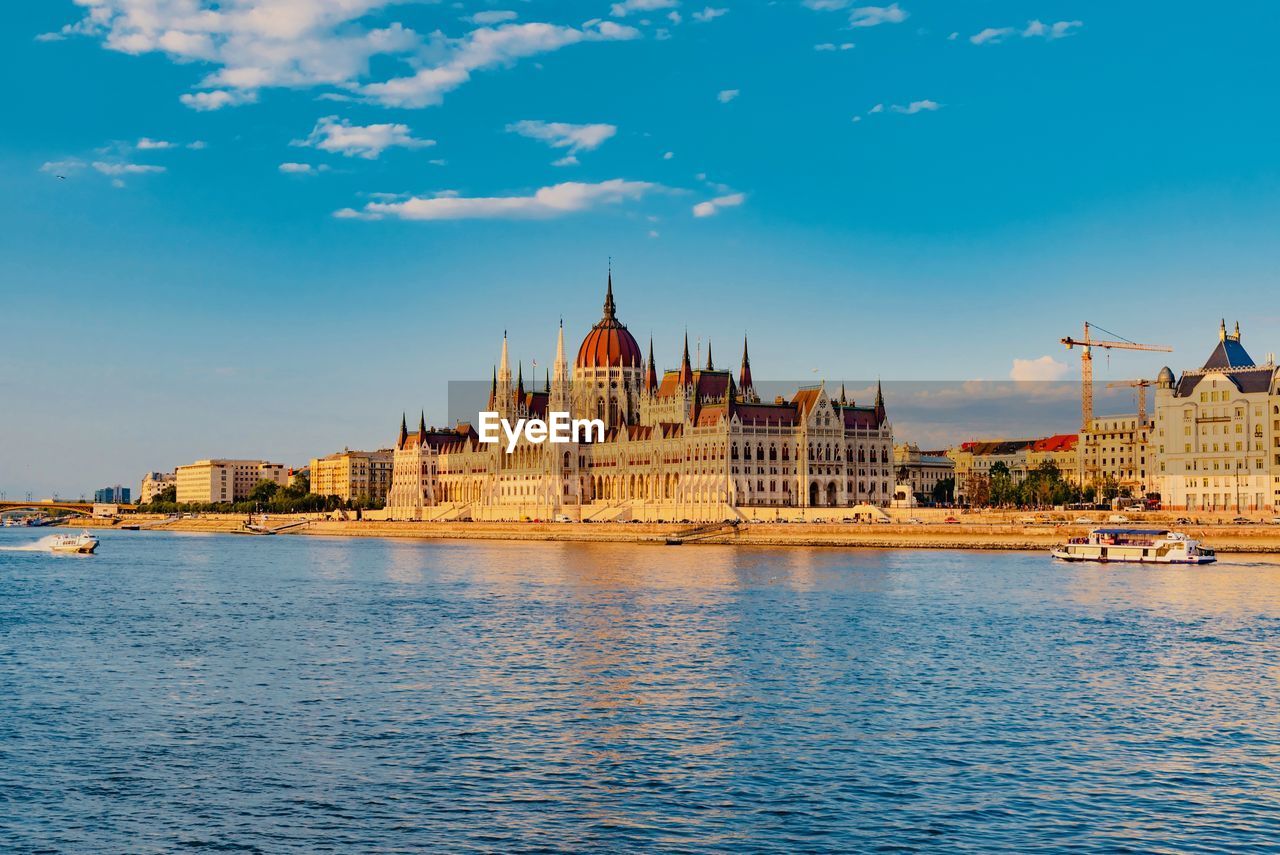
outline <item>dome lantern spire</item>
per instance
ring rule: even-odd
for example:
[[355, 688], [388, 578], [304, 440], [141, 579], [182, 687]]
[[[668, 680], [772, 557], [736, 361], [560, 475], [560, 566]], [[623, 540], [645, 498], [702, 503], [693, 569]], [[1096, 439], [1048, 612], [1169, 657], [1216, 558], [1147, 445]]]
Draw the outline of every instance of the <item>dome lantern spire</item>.
[[612, 288], [611, 263], [611, 257], [609, 263], [607, 279], [607, 290], [603, 309], [605, 320], [616, 320], [616, 308]]

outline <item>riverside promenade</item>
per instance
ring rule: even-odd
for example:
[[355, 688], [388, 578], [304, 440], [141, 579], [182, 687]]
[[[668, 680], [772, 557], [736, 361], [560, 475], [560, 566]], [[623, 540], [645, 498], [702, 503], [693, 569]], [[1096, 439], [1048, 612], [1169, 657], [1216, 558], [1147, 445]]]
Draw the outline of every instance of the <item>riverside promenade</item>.
[[[730, 544], [753, 546], [847, 547], [909, 549], [1040, 550], [1101, 525], [1171, 528], [1185, 533], [1222, 552], [1280, 554], [1280, 525], [1259, 522], [1243, 526], [1219, 519], [1193, 518], [1191, 524], [1178, 524], [1176, 514], [1149, 514], [1125, 523], [1108, 523], [1106, 514], [1097, 515], [1093, 524], [1051, 520], [1031, 522], [1029, 514], [977, 513], [962, 515], [956, 524], [929, 519], [916, 523], [762, 523], [719, 526], [643, 523], [423, 522], [356, 521], [279, 516], [256, 519], [260, 529], [279, 530], [279, 535], [528, 541], [619, 542], [662, 545], [674, 537], [688, 544]], [[245, 530], [244, 514], [209, 514], [174, 520], [140, 515], [119, 520], [72, 520], [70, 527], [114, 528], [141, 523], [146, 530], [191, 532], [254, 534]]]

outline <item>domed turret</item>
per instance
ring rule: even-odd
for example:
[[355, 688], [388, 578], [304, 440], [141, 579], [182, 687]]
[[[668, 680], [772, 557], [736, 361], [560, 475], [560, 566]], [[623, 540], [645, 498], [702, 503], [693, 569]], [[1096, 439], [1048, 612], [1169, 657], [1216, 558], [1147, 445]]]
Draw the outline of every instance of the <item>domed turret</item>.
[[645, 360], [638, 343], [617, 318], [612, 288], [612, 278], [610, 269], [602, 319], [587, 334], [578, 352], [573, 375], [573, 411], [576, 418], [598, 418], [604, 421], [608, 429], [637, 422], [639, 417], [639, 403], [645, 369]]
[[644, 358], [639, 345], [623, 324], [617, 320], [610, 273], [608, 281], [603, 317], [589, 332], [582, 343], [575, 363], [578, 368], [600, 368], [619, 365], [630, 367], [643, 364]]
[[1175, 381], [1174, 375], [1171, 369], [1167, 365], [1160, 370], [1157, 379], [1157, 386], [1163, 388], [1172, 388]]

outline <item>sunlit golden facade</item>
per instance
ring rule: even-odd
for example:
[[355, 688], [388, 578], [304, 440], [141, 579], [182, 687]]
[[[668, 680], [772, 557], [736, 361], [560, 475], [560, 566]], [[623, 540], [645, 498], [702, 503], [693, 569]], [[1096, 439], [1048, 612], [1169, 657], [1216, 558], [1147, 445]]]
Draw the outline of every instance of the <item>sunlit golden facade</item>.
[[393, 519], [550, 519], [561, 516], [576, 520], [718, 520], [803, 515], [840, 518], [858, 504], [887, 505], [892, 497], [893, 469], [892, 430], [879, 389], [873, 405], [859, 406], [819, 384], [799, 389], [789, 398], [763, 403], [755, 391], [746, 344], [738, 373], [715, 367], [709, 347], [704, 367], [692, 365], [686, 339], [679, 369], [658, 376], [650, 341], [648, 359], [617, 316], [610, 280], [603, 315], [584, 340], [571, 370], [560, 328], [555, 361], [542, 391], [527, 390], [521, 369], [512, 380], [505, 336], [488, 408], [509, 420], [546, 417], [548, 412], [569, 412], [573, 418], [599, 418], [605, 425], [604, 442], [520, 444], [509, 454], [501, 444], [482, 443], [469, 424], [443, 430], [428, 429], [423, 418], [414, 434], [403, 420], [395, 449], [387, 513]]

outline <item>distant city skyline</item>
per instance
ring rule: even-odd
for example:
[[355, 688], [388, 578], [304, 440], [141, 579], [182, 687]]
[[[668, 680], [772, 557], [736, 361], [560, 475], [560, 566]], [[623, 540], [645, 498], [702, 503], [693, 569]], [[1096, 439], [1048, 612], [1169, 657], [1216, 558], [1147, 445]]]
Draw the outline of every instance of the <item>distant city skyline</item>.
[[[897, 440], [909, 442], [916, 401], [891, 399], [902, 381], [1071, 381], [1079, 359], [1057, 343], [1088, 319], [1136, 340], [1171, 343], [1175, 353], [1098, 356], [1098, 382], [1197, 367], [1212, 346], [1219, 317], [1239, 322], [1254, 357], [1280, 349], [1280, 312], [1274, 312], [1280, 215], [1271, 88], [1280, 64], [1268, 41], [1280, 11], [1266, 3], [1238, 4], [1229, 15], [1180, 2], [1151, 10], [1064, 2], [957, 7], [939, 2], [688, 5], [669, 0], [514, 5], [241, 1], [235, 4], [56, 1], [8, 8], [2, 43], [14, 88], [0, 158], [7, 202], [0, 207], [0, 392], [6, 411], [0, 443], [0, 487], [11, 496], [85, 493], [205, 456], [262, 457], [297, 465], [342, 448], [386, 448], [402, 409], [446, 420], [448, 380], [486, 379], [504, 328], [512, 330], [512, 358], [549, 365], [559, 317], [576, 339], [596, 320], [607, 260], [612, 255], [619, 311], [639, 340], [654, 334], [659, 367], [674, 365], [684, 328], [731, 363], [746, 331], [761, 377], [884, 379]], [[1053, 418], [1045, 431], [1078, 429], [1046, 401], [1020, 418]]]

